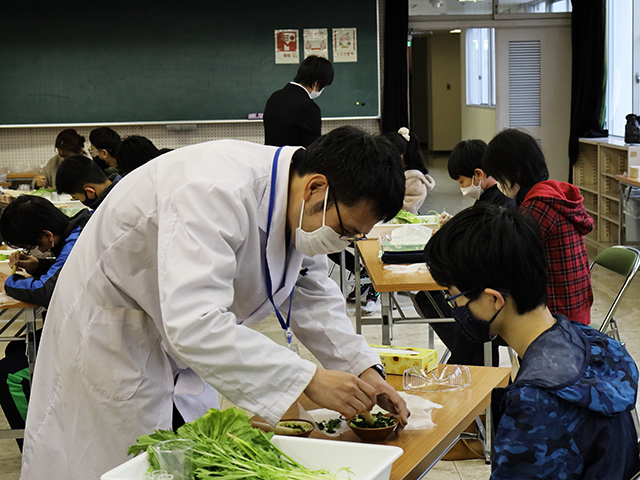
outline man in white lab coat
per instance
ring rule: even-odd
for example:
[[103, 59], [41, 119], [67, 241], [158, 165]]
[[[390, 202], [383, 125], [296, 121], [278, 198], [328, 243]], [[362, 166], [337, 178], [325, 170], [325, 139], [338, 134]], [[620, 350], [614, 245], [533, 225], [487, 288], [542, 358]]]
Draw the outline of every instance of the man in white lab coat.
[[[171, 427], [174, 404], [188, 422], [218, 403], [213, 386], [233, 402], [275, 424], [302, 392], [320, 405], [350, 416], [370, 409], [376, 401], [405, 423], [409, 413], [405, 403], [375, 369], [380, 359], [355, 332], [345, 312], [345, 302], [336, 284], [327, 277], [326, 254], [344, 248], [350, 238], [369, 231], [378, 220], [392, 218], [402, 206], [405, 179], [395, 149], [385, 140], [346, 126], [322, 137], [306, 151], [297, 147], [272, 147], [230, 140], [215, 141], [179, 149], [153, 160], [121, 180], [87, 224], [64, 268], [53, 296], [41, 342], [26, 427], [21, 479], [94, 479], [127, 459], [126, 450], [142, 434]], [[323, 363], [323, 370], [249, 327], [274, 312], [274, 304], [281, 307], [280, 322], [286, 330], [290, 312], [290, 331]]]

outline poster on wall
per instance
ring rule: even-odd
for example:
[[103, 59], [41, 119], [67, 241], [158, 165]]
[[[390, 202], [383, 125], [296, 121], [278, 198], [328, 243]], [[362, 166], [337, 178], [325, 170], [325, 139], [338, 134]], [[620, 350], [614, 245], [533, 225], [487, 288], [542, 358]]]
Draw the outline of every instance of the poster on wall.
[[295, 64], [299, 63], [299, 44], [298, 37], [299, 35], [298, 30], [290, 29], [277, 29], [275, 32], [275, 64]]
[[357, 62], [357, 28], [337, 28], [332, 30], [333, 40], [333, 62]]
[[304, 54], [304, 58], [314, 55], [328, 59], [328, 29], [303, 29]]

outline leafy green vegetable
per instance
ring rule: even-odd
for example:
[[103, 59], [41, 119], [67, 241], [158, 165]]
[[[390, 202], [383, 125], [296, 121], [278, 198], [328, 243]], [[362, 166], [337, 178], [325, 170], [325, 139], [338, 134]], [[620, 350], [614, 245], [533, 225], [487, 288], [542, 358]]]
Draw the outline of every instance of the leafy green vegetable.
[[30, 193], [30, 195], [41, 196], [47, 197], [48, 196], [52, 193], [56, 191], [56, 188], [40, 188]]
[[152, 470], [160, 468], [152, 446], [161, 441], [180, 438], [192, 439], [195, 443], [193, 450], [193, 464], [196, 478], [204, 480], [214, 479], [235, 480], [250, 478], [270, 480], [283, 480], [333, 479], [338, 478], [323, 470], [310, 470], [296, 462], [285, 454], [270, 442], [273, 433], [264, 433], [260, 430], [252, 428], [247, 414], [235, 408], [230, 408], [222, 411], [211, 409], [202, 417], [179, 428], [176, 433], [168, 430], [157, 430], [152, 434], [139, 437], [136, 444], [130, 447], [126, 453], [136, 455], [147, 450]]
[[420, 219], [418, 216], [403, 209], [401, 209], [395, 217], [396, 223], [417, 224], [422, 223], [427, 223], [425, 219]]
[[381, 412], [379, 412], [373, 415], [374, 420], [373, 424], [368, 422], [363, 415], [358, 415], [350, 420], [350, 424], [355, 427], [360, 428], [383, 428], [397, 424], [395, 418], [386, 415]]
[[315, 422], [319, 430], [326, 430], [327, 433], [334, 433], [341, 425], [344, 418], [341, 414], [339, 418], [327, 420], [319, 422]]
[[9, 255], [4, 254], [0, 254], [0, 261], [4, 261], [9, 259]]

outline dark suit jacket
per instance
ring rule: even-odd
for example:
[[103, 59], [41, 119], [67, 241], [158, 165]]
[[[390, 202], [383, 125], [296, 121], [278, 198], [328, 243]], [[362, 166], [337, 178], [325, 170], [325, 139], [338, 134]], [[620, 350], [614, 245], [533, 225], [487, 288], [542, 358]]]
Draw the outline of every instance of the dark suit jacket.
[[306, 147], [321, 135], [321, 110], [302, 87], [289, 83], [283, 89], [273, 93], [266, 103], [263, 119], [266, 145], [281, 146], [286, 145]]

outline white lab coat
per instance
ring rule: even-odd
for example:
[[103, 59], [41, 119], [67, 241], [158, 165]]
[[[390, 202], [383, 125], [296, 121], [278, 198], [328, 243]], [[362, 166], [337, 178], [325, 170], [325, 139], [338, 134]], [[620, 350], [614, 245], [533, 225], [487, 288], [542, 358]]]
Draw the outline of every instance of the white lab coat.
[[[236, 404], [275, 423], [308, 385], [317, 367], [249, 327], [274, 312], [267, 296], [264, 274], [266, 251], [276, 300], [286, 318], [289, 295], [295, 284], [290, 324], [297, 338], [328, 368], [359, 374], [380, 359], [354, 331], [345, 311], [345, 302], [336, 284], [327, 277], [326, 256], [305, 257], [292, 248], [286, 260], [285, 218], [290, 160], [296, 148], [287, 147], [281, 152], [277, 175], [274, 214], [268, 243], [266, 229], [272, 159], [277, 148], [224, 139], [183, 148], [162, 156], [129, 174], [113, 189], [85, 227], [58, 280], [43, 332], [27, 419], [21, 479], [96, 479], [104, 472], [127, 460], [126, 449], [142, 434], [171, 427], [172, 395], [184, 399], [175, 401], [188, 418], [199, 416], [211, 406], [202, 378]], [[174, 389], [175, 371], [189, 367], [183, 374]], [[307, 275], [300, 275], [301, 268], [308, 268]]]

